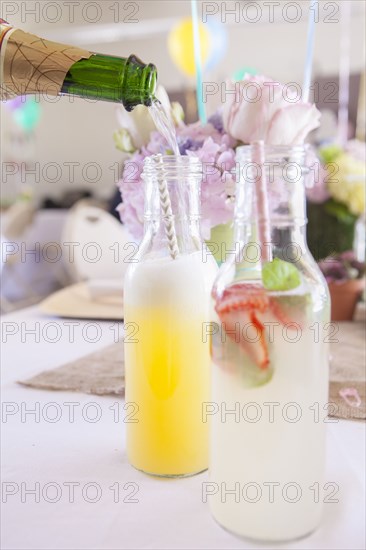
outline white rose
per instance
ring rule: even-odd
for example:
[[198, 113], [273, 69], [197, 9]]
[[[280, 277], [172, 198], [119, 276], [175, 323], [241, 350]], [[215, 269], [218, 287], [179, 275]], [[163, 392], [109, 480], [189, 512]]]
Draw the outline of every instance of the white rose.
[[263, 76], [246, 76], [243, 81], [227, 83], [227, 91], [223, 108], [223, 121], [226, 132], [234, 138], [248, 144], [254, 141], [263, 140], [269, 145], [283, 145], [290, 146], [303, 144], [305, 139], [309, 132], [319, 126], [320, 113], [314, 105], [300, 101], [295, 102], [293, 97], [288, 98], [286, 94], [290, 93], [290, 89], [286, 90], [281, 84]]

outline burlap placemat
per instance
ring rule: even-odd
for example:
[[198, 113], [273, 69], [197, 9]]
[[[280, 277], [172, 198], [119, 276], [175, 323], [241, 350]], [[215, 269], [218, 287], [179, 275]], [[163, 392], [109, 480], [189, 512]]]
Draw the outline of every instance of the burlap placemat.
[[359, 322], [342, 322], [332, 323], [335, 330], [333, 335], [328, 331], [329, 340], [339, 340], [331, 343], [330, 379], [329, 398], [329, 402], [335, 404], [328, 407], [328, 411], [330, 416], [347, 419], [366, 419], [366, 389], [365, 340], [365, 323], [361, 321]]
[[121, 341], [91, 354], [52, 370], [45, 371], [29, 379], [23, 381], [19, 381], [20, 384], [34, 388], [53, 390], [76, 391], [89, 394], [102, 395], [124, 395], [125, 380], [124, 377], [124, 365], [123, 342]]
[[[348, 419], [366, 419], [365, 372], [365, 322], [341, 322], [333, 324], [333, 331], [327, 331], [331, 346], [330, 379], [329, 399], [330, 405], [328, 411], [331, 416]], [[20, 383], [29, 387], [53, 390], [69, 390], [98, 395], [124, 395], [124, 373], [123, 343], [119, 342], [99, 351], [55, 369], [44, 372]]]

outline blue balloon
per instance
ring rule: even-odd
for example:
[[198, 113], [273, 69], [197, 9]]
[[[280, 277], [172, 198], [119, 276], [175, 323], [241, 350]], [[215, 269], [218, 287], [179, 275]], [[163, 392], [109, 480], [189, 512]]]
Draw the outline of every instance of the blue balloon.
[[20, 106], [13, 111], [13, 117], [16, 122], [24, 131], [29, 132], [33, 130], [38, 123], [41, 116], [41, 107], [39, 103], [35, 99], [33, 96], [27, 96], [26, 101]]
[[257, 75], [258, 73], [256, 70], [256, 69], [249, 67], [244, 67], [234, 71], [236, 72], [232, 75], [232, 79], [235, 81], [239, 81], [243, 80], [244, 76], [247, 74], [253, 76]]
[[208, 29], [210, 34], [211, 42], [211, 51], [209, 57], [205, 66], [205, 70], [209, 71], [213, 69], [224, 57], [227, 51], [228, 47], [228, 34], [226, 29], [224, 25], [219, 20], [214, 18], [207, 21]]

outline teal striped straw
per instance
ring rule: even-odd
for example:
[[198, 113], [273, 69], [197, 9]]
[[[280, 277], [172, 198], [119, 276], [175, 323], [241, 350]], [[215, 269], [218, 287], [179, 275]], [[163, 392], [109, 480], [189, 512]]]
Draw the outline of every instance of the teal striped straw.
[[203, 100], [203, 81], [202, 74], [201, 51], [201, 46], [200, 42], [199, 29], [198, 8], [196, 0], [191, 0], [192, 19], [193, 23], [194, 47], [194, 54], [196, 74], [196, 91], [198, 111], [199, 117], [202, 124], [207, 124], [207, 118], [205, 106]]

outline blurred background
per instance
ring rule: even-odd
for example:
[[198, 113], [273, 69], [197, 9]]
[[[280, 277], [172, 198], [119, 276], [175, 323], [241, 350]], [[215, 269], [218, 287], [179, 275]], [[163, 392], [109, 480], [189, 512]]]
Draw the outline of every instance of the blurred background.
[[[124, 157], [114, 146], [113, 134], [117, 127], [116, 105], [60, 96], [53, 101], [37, 100], [21, 112], [1, 102], [1, 139], [2, 173], [1, 203], [2, 217], [6, 224], [7, 240], [13, 242], [24, 241], [30, 250], [35, 250], [36, 243], [61, 241], [69, 210], [80, 198], [92, 198], [100, 207], [108, 209], [121, 173]], [[185, 0], [92, 2], [85, 0], [74, 2], [26, 2], [2, 2], [1, 17], [14, 26], [56, 42], [76, 45], [92, 51], [126, 57], [133, 52], [147, 63], [153, 63], [158, 67], [159, 81], [167, 90], [171, 99], [182, 104], [188, 122], [196, 121], [195, 78], [183, 73], [168, 52], [168, 37], [171, 30], [182, 18], [190, 17], [190, 2]], [[283, 83], [296, 82], [302, 85], [309, 8], [306, 0], [296, 1], [293, 9], [285, 2], [199, 2], [200, 19], [204, 23], [204, 14], [214, 14], [221, 26], [214, 35], [218, 52], [214, 63], [204, 71], [203, 82], [223, 83], [227, 78], [236, 77], [247, 70], [266, 75]], [[313, 70], [313, 88], [310, 95], [324, 115], [322, 125], [312, 139], [320, 142], [335, 138], [338, 107], [339, 62], [342, 31], [339, 2], [320, 2], [320, 18], [316, 25]], [[3, 290], [5, 309], [10, 309], [42, 298], [53, 290], [70, 282], [70, 274], [58, 262], [52, 263], [29, 253], [17, 266], [4, 265]], [[349, 28], [350, 95], [349, 106], [349, 138], [357, 137], [364, 139], [365, 4], [363, 0], [347, 0], [352, 5]], [[12, 226], [5, 214], [15, 205], [31, 204], [34, 211], [21, 214]], [[217, 95], [208, 99], [207, 110], [210, 115], [217, 107], [220, 99]], [[268, 4], [276, 4], [272, 14]]]

